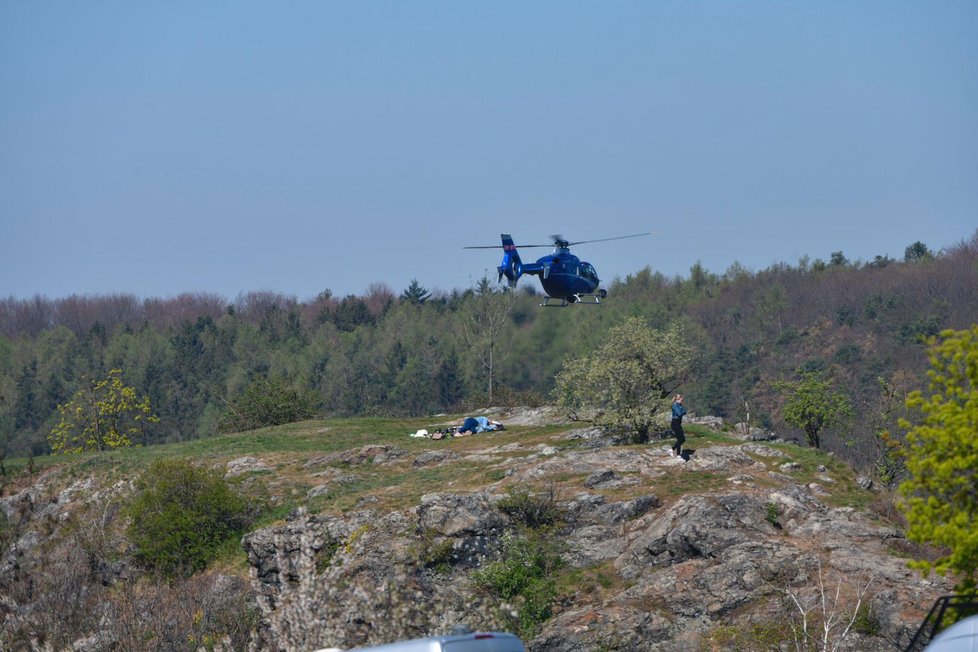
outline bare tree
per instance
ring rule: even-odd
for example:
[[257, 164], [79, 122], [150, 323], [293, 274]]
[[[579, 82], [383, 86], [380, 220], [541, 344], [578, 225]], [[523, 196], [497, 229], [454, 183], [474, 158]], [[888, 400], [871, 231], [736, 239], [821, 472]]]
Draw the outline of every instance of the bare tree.
[[815, 557], [817, 580], [815, 585], [806, 587], [794, 586], [788, 581], [782, 591], [793, 615], [788, 622], [794, 636], [795, 650], [806, 651], [814, 648], [820, 652], [837, 652], [851, 632], [862, 610], [872, 580], [858, 577], [849, 578], [836, 571], [824, 574], [821, 559]]
[[516, 294], [505, 289], [499, 290], [493, 289], [488, 279], [482, 279], [476, 292], [466, 304], [462, 321], [462, 335], [468, 346], [472, 349], [487, 373], [487, 398], [491, 404], [493, 397], [493, 384], [496, 365], [503, 361], [510, 351], [504, 347], [500, 347], [504, 331], [516, 301]]

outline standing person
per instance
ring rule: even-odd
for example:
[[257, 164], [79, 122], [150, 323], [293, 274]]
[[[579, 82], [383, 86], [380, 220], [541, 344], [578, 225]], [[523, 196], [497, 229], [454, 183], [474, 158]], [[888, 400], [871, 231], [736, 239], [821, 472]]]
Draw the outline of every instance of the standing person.
[[685, 441], [684, 431], [682, 427], [682, 418], [687, 412], [683, 404], [684, 397], [680, 394], [676, 394], [672, 406], [672, 413], [671, 428], [677, 439], [676, 444], [670, 448], [670, 455], [673, 457], [682, 457], [682, 446]]

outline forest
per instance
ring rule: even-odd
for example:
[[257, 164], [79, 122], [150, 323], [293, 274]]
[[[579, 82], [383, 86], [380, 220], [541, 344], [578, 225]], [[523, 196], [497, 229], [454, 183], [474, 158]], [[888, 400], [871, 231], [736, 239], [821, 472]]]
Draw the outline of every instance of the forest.
[[935, 252], [919, 241], [908, 245], [901, 260], [882, 255], [871, 261], [849, 261], [841, 250], [824, 260], [807, 258], [754, 271], [735, 264], [720, 275], [697, 261], [685, 276], [667, 277], [647, 267], [607, 285], [609, 296], [600, 306], [540, 307], [541, 291], [527, 278], [516, 291], [505, 291], [488, 278], [472, 288], [434, 294], [416, 282], [399, 291], [378, 282], [361, 296], [334, 297], [327, 288], [311, 301], [269, 291], [246, 292], [232, 300], [212, 294], [188, 293], [168, 298], [141, 298], [128, 294], [0, 299], [0, 459], [50, 454], [49, 435], [59, 422], [59, 410], [79, 389], [120, 369], [122, 380], [147, 399], [158, 420], [147, 424], [135, 444], [148, 445], [208, 437], [231, 426], [235, 400], [271, 382], [300, 392], [314, 416], [422, 416], [444, 413], [459, 414], [493, 405], [536, 405], [551, 402], [555, 378], [565, 363], [599, 347], [612, 327], [639, 316], [654, 329], [680, 322], [699, 355], [696, 371], [682, 389], [692, 413], [750, 422], [788, 439], [805, 439], [783, 420], [784, 384], [814, 371], [851, 400], [855, 417], [845, 427], [826, 433], [822, 447], [844, 456], [858, 466], [872, 464], [874, 436], [883, 430], [895, 431], [906, 393], [926, 385], [927, 339], [946, 329], [964, 329], [978, 321], [978, 232], [954, 246]]

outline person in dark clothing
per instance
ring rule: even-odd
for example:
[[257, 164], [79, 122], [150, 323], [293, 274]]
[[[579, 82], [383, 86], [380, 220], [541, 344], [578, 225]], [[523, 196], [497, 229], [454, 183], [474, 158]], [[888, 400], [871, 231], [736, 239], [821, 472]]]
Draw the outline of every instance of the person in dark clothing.
[[671, 428], [677, 439], [676, 444], [670, 448], [670, 455], [674, 457], [682, 457], [682, 447], [685, 440], [685, 435], [682, 426], [682, 418], [687, 412], [683, 404], [683, 396], [677, 393], [672, 404], [672, 413]]

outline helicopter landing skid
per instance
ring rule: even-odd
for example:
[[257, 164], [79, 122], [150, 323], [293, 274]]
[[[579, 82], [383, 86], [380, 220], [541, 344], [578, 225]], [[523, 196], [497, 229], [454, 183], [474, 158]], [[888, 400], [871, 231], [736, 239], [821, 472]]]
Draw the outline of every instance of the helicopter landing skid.
[[[578, 295], [574, 295], [574, 299], [570, 301], [566, 298], [562, 298], [547, 296], [544, 297], [543, 303], [539, 304], [542, 307], [565, 307], [569, 305], [579, 304], [584, 305], [601, 305], [600, 299], [607, 296], [606, 292], [602, 289], [600, 296], [596, 294]], [[560, 303], [553, 303], [558, 301]]]

